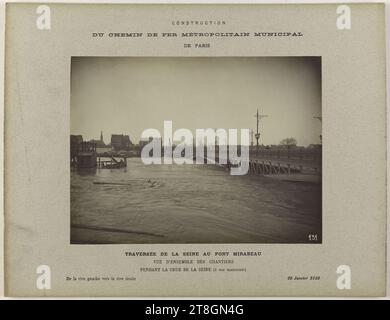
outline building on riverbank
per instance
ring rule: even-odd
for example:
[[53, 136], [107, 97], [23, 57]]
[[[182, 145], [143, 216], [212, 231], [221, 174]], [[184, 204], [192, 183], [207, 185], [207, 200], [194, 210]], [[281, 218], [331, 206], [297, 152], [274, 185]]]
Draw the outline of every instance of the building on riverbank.
[[132, 143], [128, 135], [118, 134], [112, 134], [111, 137], [111, 145], [112, 149], [116, 151], [123, 150], [129, 150]]

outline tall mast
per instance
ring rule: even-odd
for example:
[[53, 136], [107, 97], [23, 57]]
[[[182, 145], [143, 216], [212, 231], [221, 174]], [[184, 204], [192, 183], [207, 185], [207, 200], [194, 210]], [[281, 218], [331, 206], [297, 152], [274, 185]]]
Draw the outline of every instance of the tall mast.
[[259, 145], [260, 132], [259, 131], [259, 123], [260, 119], [265, 118], [263, 117], [268, 117], [268, 115], [265, 115], [259, 114], [259, 110], [257, 108], [257, 112], [255, 116], [256, 117], [257, 127], [255, 136], [256, 140], [256, 149], [258, 149]]

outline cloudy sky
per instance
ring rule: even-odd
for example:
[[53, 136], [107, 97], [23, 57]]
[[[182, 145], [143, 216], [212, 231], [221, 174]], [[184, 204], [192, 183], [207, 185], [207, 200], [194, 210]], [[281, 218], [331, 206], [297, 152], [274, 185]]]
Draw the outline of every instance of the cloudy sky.
[[295, 137], [300, 145], [318, 143], [321, 132], [321, 122], [312, 117], [321, 115], [321, 65], [320, 58], [298, 57], [249, 58], [233, 57], [162, 58], [74, 57], [72, 61], [71, 80], [71, 134], [81, 134], [85, 140], [98, 139], [102, 130], [105, 142], [109, 144], [111, 134], [128, 134], [133, 142], [138, 142], [144, 129], [155, 128], [163, 132], [163, 120], [173, 120], [173, 129], [188, 128], [195, 134], [195, 128], [244, 128], [256, 130], [256, 109], [270, 117], [260, 120], [261, 144], [277, 144], [286, 137]]

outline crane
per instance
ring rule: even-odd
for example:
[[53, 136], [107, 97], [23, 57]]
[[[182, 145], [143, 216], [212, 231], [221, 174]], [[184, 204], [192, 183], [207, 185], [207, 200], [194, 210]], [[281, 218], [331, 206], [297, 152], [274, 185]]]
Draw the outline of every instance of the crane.
[[[321, 122], [322, 122], [322, 116], [315, 116], [312, 118], [317, 119]], [[321, 136], [319, 136], [321, 144], [322, 144], [322, 134], [319, 135]]]

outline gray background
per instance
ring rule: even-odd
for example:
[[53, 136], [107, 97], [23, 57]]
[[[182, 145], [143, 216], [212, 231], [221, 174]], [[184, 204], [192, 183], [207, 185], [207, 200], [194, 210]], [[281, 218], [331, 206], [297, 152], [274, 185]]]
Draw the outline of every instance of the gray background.
[[[6, 289], [8, 295], [60, 295], [205, 296], [306, 296], [385, 295], [386, 166], [384, 5], [351, 5], [353, 26], [349, 32], [336, 30], [336, 5], [275, 6], [263, 5], [256, 8], [244, 5], [232, 9], [228, 6], [185, 6], [181, 7], [143, 6], [76, 6], [52, 5], [52, 31], [46, 32], [35, 29], [36, 5], [10, 5], [7, 12], [6, 59], [6, 192], [5, 196], [6, 252]], [[150, 246], [69, 246], [69, 126], [70, 56], [98, 55], [106, 56], [195, 56], [199, 55], [224, 56], [278, 56], [282, 55], [305, 56], [322, 56], [324, 172], [323, 181], [323, 245], [247, 245], [246, 250], [263, 250], [262, 260], [239, 258], [247, 268], [247, 274], [221, 274], [211, 278], [204, 274], [195, 276], [171, 274], [139, 274], [137, 270], [147, 259], [131, 259], [124, 257], [124, 250], [150, 250]], [[206, 51], [185, 50], [178, 40], [130, 43], [123, 39], [96, 42], [89, 33], [99, 31], [128, 30], [133, 26], [143, 30], [174, 30], [169, 23], [173, 16], [197, 18], [204, 15], [222, 17], [229, 22], [229, 29], [301, 31], [306, 35], [299, 39], [221, 39], [213, 41], [213, 47]], [[123, 275], [124, 270], [137, 276], [138, 280], [130, 285], [68, 285], [63, 278], [68, 274], [108, 273]], [[44, 293], [35, 288], [36, 267], [41, 264], [51, 265], [53, 274], [51, 291]], [[352, 291], [341, 291], [336, 288], [336, 267], [346, 263], [352, 267]], [[287, 274], [321, 274], [322, 281], [306, 283], [286, 282]], [[238, 248], [233, 245], [174, 245], [175, 249], [220, 250]], [[155, 245], [153, 249], [170, 251], [173, 247]], [[42, 166], [50, 152], [50, 165]]]

